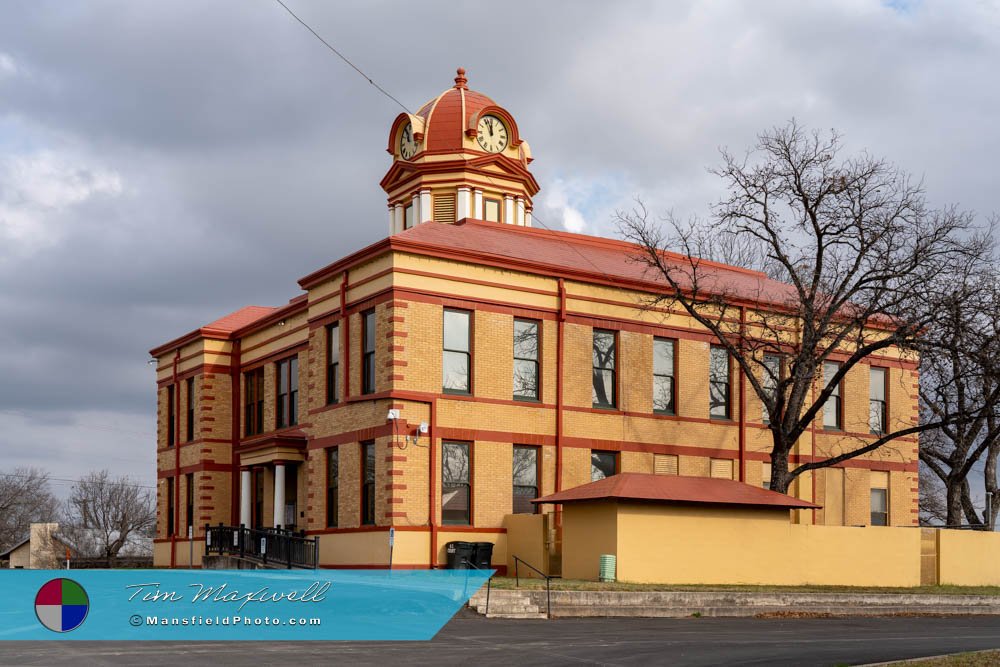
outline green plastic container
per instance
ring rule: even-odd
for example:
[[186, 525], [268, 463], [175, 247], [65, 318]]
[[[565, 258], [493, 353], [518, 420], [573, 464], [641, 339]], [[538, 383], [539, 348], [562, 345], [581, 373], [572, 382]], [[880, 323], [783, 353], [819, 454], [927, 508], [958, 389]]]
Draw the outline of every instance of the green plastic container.
[[600, 556], [600, 581], [605, 582], [615, 582], [616, 566], [616, 556], [614, 555], [605, 554]]

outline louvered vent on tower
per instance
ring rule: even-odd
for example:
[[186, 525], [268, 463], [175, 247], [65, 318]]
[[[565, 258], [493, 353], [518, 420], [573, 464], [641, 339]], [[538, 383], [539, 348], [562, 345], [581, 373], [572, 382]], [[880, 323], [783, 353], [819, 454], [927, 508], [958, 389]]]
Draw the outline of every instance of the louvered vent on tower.
[[456, 196], [453, 194], [436, 194], [433, 198], [433, 219], [438, 222], [449, 223], [454, 223], [456, 220]]

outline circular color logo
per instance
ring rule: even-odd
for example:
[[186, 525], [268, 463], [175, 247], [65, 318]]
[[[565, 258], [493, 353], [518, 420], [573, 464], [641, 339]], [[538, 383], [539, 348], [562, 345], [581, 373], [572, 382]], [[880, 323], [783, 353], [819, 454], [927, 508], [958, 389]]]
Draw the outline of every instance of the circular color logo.
[[56, 578], [47, 582], [39, 589], [35, 599], [35, 607], [36, 615], [40, 623], [50, 630], [57, 632], [69, 632], [82, 625], [89, 611], [89, 598], [82, 586], [73, 580], [65, 578]]

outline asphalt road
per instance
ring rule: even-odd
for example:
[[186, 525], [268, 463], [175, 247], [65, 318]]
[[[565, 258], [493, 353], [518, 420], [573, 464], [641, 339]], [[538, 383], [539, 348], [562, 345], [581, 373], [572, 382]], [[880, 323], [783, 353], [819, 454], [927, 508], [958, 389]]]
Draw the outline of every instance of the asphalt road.
[[159, 642], [0, 642], [0, 665], [97, 665], [190, 666], [208, 664], [214, 667], [274, 665], [340, 664], [397, 667], [416, 665], [515, 665], [519, 667], [565, 665], [818, 665], [859, 664], [1000, 647], [1000, 617], [801, 619], [569, 619], [550, 621], [487, 620], [463, 611], [430, 642], [362, 643], [307, 642], [293, 643], [247, 642], [189, 643]]

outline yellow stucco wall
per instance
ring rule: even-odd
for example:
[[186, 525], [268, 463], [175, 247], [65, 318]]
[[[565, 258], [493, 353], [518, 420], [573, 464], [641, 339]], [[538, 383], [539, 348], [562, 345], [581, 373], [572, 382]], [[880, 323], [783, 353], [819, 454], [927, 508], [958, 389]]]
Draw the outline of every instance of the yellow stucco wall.
[[787, 510], [723, 509], [640, 504], [586, 503], [564, 508], [563, 571], [564, 578], [596, 579], [601, 552], [617, 554], [617, 576], [620, 581], [689, 584], [852, 585], [861, 586], [915, 586], [920, 584], [920, 530], [897, 528], [857, 528], [790, 524]]
[[938, 530], [938, 569], [939, 583], [943, 585], [1000, 585], [1000, 533], [990, 532], [951, 530]]

